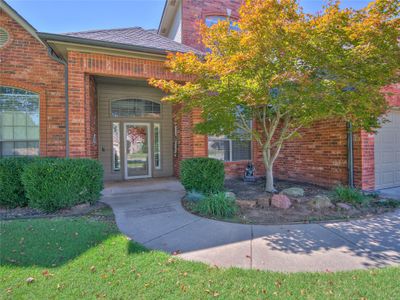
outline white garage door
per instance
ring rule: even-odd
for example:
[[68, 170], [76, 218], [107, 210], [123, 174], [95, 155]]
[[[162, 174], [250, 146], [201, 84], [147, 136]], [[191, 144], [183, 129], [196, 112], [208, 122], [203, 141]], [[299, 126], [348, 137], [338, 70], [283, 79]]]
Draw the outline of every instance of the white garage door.
[[390, 122], [383, 124], [382, 128], [379, 129], [377, 134], [375, 137], [375, 188], [380, 189], [400, 186], [400, 111], [391, 111], [387, 117], [390, 121]]

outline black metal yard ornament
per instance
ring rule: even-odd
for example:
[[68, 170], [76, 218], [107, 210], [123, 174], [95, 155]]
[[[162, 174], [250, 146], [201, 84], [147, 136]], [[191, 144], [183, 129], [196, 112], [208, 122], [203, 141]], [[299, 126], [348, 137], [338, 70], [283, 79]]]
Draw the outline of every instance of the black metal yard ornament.
[[244, 179], [245, 182], [254, 182], [256, 181], [255, 174], [255, 168], [252, 162], [249, 161], [245, 170]]

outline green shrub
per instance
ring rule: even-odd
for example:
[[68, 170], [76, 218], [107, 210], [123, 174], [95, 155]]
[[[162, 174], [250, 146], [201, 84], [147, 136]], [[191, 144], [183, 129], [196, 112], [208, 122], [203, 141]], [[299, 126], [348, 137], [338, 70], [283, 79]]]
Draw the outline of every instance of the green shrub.
[[368, 204], [370, 201], [372, 197], [364, 195], [359, 189], [352, 188], [340, 185], [336, 187], [335, 187], [333, 191], [335, 199], [338, 201], [346, 202], [355, 205], [359, 205]]
[[225, 173], [224, 175], [224, 165], [222, 161], [210, 158], [190, 158], [192, 159], [187, 159], [181, 162], [180, 169], [180, 178], [183, 185], [187, 191], [195, 191], [207, 194], [211, 193], [215, 193], [223, 190]]
[[392, 208], [396, 208], [400, 207], [400, 202], [399, 200], [389, 199], [383, 199], [374, 203], [377, 206]]
[[186, 194], [186, 199], [190, 201], [196, 202], [197, 201], [203, 200], [205, 197], [205, 195], [194, 190], [190, 191]]
[[197, 202], [194, 208], [195, 211], [203, 215], [216, 217], [221, 218], [228, 218], [234, 216], [237, 210], [237, 206], [234, 199], [226, 196], [224, 192], [219, 192], [219, 193], [207, 196], [206, 198]]
[[21, 175], [25, 166], [31, 163], [33, 160], [32, 158], [24, 157], [11, 157], [0, 159], [0, 205], [11, 208], [27, 206], [29, 200], [26, 198], [23, 185], [21, 181]]
[[89, 159], [38, 159], [26, 167], [22, 175], [22, 180], [26, 193], [27, 198], [29, 199], [29, 206], [43, 210], [47, 212], [52, 212], [64, 208], [83, 203], [94, 203], [99, 199], [101, 191], [103, 187], [103, 170], [101, 165], [98, 161]]

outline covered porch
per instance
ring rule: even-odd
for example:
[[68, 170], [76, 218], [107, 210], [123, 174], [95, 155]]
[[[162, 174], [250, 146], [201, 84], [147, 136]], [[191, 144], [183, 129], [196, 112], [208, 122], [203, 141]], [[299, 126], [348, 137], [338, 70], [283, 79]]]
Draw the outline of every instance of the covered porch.
[[174, 172], [173, 165], [173, 145], [174, 141], [172, 105], [168, 103], [162, 103], [161, 99], [163, 95], [161, 91], [148, 85], [147, 80], [109, 77], [93, 76], [97, 106], [97, 114], [98, 158], [102, 163], [104, 168], [104, 177], [106, 181], [116, 181], [145, 178], [172, 176]]

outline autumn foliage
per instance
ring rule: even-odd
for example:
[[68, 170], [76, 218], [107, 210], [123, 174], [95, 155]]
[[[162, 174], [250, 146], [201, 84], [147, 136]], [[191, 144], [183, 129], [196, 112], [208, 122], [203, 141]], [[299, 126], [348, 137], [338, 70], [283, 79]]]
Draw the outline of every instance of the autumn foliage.
[[[400, 24], [399, 19], [400, 6], [398, 0], [376, 0], [361, 10], [340, 9], [340, 1], [330, 1], [320, 13], [314, 15], [306, 14], [295, 0], [246, 0], [240, 10], [240, 18], [236, 24], [239, 30], [233, 29], [228, 19], [208, 28], [203, 24], [199, 28], [206, 51], [203, 56], [193, 53], [178, 53], [168, 55], [167, 66], [174, 72], [191, 75], [194, 80], [184, 83], [152, 79], [149, 83], [169, 93], [163, 100], [183, 104], [186, 109], [201, 108], [203, 121], [194, 128], [199, 133], [217, 135], [231, 135], [239, 139], [242, 134], [250, 134], [262, 149], [266, 172], [266, 191], [274, 191], [272, 168], [285, 140], [298, 135], [300, 129], [320, 120], [331, 118], [352, 123], [354, 127], [370, 131], [379, 126], [378, 118], [388, 109], [381, 87], [399, 80], [400, 51], [398, 41]], [[248, 120], [255, 120], [258, 126], [250, 126]]]

